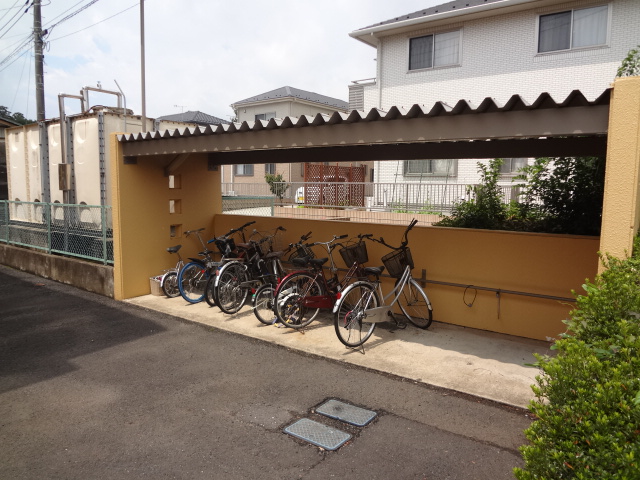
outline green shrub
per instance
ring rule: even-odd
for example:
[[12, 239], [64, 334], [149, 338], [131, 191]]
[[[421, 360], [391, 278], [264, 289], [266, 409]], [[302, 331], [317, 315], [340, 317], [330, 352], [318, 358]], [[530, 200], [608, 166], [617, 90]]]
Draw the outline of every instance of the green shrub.
[[640, 75], [640, 44], [635, 48], [631, 49], [628, 53], [627, 57], [622, 61], [621, 65], [617, 71], [616, 77], [620, 77], [635, 76]]
[[500, 175], [500, 169], [503, 159], [493, 159], [486, 165], [478, 162], [478, 171], [481, 177], [480, 184], [468, 187], [468, 192], [470, 199], [456, 203], [453, 207], [451, 216], [443, 218], [434, 225], [441, 226], [467, 228], [500, 229], [507, 229], [506, 224], [508, 207], [503, 202], [503, 195], [498, 183]]
[[596, 278], [595, 282], [584, 285], [587, 295], [577, 297], [576, 307], [567, 323], [569, 332], [553, 344], [558, 353], [557, 357], [538, 356], [537, 364], [542, 372], [533, 388], [535, 398], [529, 409], [538, 417], [525, 432], [530, 444], [521, 448], [525, 464], [524, 468], [514, 470], [518, 480], [549, 479], [640, 479], [640, 255], [637, 250], [632, 257], [624, 260], [608, 257], [602, 257], [607, 270]]

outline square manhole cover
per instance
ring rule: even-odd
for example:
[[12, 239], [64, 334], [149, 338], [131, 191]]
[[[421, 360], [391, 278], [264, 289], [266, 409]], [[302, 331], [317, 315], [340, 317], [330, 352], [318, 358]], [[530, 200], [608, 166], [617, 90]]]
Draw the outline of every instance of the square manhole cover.
[[377, 414], [376, 412], [348, 404], [338, 400], [333, 399], [326, 402], [315, 410], [318, 413], [350, 424], [355, 426], [362, 427], [368, 424]]
[[284, 429], [284, 432], [303, 440], [328, 450], [336, 450], [351, 438], [350, 434], [327, 426], [309, 419], [304, 418], [297, 421]]

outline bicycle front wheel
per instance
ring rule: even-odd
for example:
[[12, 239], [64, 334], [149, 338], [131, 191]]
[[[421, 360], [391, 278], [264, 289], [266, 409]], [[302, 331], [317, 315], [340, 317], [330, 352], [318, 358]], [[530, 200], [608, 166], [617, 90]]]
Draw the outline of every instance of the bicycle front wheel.
[[319, 308], [309, 308], [304, 305], [306, 297], [315, 297], [324, 295], [323, 289], [314, 276], [307, 273], [302, 272], [298, 274], [294, 274], [284, 280], [278, 287], [275, 300], [276, 314], [279, 321], [286, 326], [296, 329], [302, 328], [310, 324], [315, 318], [319, 312]]
[[185, 300], [191, 303], [198, 303], [204, 299], [204, 292], [208, 276], [206, 268], [201, 264], [194, 262], [190, 262], [181, 270], [178, 276], [178, 285], [180, 293]]
[[379, 297], [377, 291], [374, 286], [368, 283], [357, 283], [348, 287], [343, 293], [341, 297], [336, 303], [334, 319], [334, 326], [338, 338], [345, 346], [352, 347], [356, 347], [365, 343], [371, 336], [375, 328], [376, 324], [367, 322], [365, 312], [367, 309], [379, 307], [380, 303]]
[[278, 320], [274, 309], [275, 287], [269, 283], [261, 285], [256, 291], [253, 301], [253, 310], [256, 317], [260, 322], [266, 325], [272, 325]]
[[426, 329], [431, 325], [433, 313], [431, 304], [426, 294], [415, 279], [411, 278], [404, 286], [400, 294], [398, 301], [399, 306], [402, 312], [409, 321], [418, 328]]
[[173, 271], [168, 273], [163, 277], [162, 288], [163, 292], [166, 296], [170, 298], [174, 298], [180, 296], [180, 291], [178, 285], [178, 276], [177, 272]]
[[249, 293], [250, 289], [248, 285], [248, 275], [243, 265], [237, 262], [233, 262], [225, 265], [218, 274], [215, 291], [215, 299], [218, 306], [225, 314], [233, 314], [239, 311], [244, 305]]

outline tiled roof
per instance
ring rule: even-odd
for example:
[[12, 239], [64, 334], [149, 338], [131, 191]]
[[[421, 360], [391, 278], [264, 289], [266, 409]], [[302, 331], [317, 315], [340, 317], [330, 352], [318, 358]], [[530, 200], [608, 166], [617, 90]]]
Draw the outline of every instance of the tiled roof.
[[189, 111], [178, 114], [166, 115], [165, 116], [157, 117], [157, 120], [163, 120], [190, 123], [195, 123], [199, 125], [206, 125], [229, 124], [230, 122], [208, 114], [198, 111]]
[[542, 93], [531, 105], [518, 95], [514, 95], [504, 104], [499, 104], [495, 99], [487, 97], [479, 104], [474, 104], [466, 100], [460, 100], [453, 106], [443, 102], [437, 102], [432, 106], [414, 104], [411, 108], [392, 107], [387, 111], [372, 109], [368, 112], [354, 110], [349, 113], [337, 112], [312, 116], [276, 118], [247, 122], [184, 128], [158, 131], [122, 134], [117, 136], [120, 142], [133, 142], [147, 140], [220, 134], [252, 131], [280, 129], [362, 122], [374, 122], [425, 117], [444, 117], [490, 113], [556, 109], [560, 110], [569, 107], [577, 107], [609, 105], [612, 90], [608, 89], [594, 101], [590, 101], [578, 90], [573, 91], [563, 102], [557, 102], [547, 93]]
[[294, 98], [304, 100], [322, 105], [339, 109], [344, 111], [348, 110], [348, 102], [335, 98], [287, 86], [286, 86], [267, 92], [242, 100], [233, 103], [231, 107], [235, 107], [246, 104], [250, 104], [264, 101], [284, 99], [287, 98]]

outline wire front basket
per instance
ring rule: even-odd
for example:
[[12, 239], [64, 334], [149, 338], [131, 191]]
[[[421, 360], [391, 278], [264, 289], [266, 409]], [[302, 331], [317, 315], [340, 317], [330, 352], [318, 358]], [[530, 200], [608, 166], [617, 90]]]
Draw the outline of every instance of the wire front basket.
[[314, 252], [311, 249], [308, 245], [303, 244], [298, 246], [296, 250], [295, 249], [291, 255], [290, 254], [289, 260], [292, 260], [294, 258], [298, 258], [307, 257], [311, 259], [315, 258]]
[[365, 242], [359, 242], [359, 243], [341, 248], [339, 251], [341, 256], [347, 267], [351, 267], [355, 263], [360, 265], [364, 264], [368, 262], [368, 257], [367, 250]]
[[401, 277], [407, 265], [413, 270], [414, 265], [410, 250], [408, 247], [402, 249], [396, 250], [382, 257], [382, 261], [390, 276], [397, 278]]

